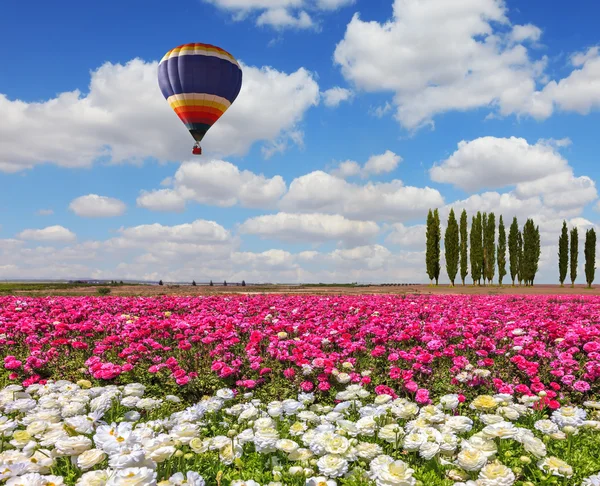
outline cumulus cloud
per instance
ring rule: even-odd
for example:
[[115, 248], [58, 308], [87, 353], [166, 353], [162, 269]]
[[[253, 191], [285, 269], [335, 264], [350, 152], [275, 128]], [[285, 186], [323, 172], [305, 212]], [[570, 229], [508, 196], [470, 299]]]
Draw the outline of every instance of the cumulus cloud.
[[[163, 97], [157, 83], [157, 63], [135, 59], [123, 65], [106, 63], [92, 73], [88, 94], [84, 95], [78, 90], [62, 93], [50, 100], [30, 103], [11, 99], [0, 93], [0, 109], [4, 122], [0, 127], [0, 143], [3, 148], [0, 157], [0, 171], [15, 172], [43, 163], [52, 163], [65, 167], [87, 167], [100, 158], [114, 162], [137, 161], [150, 157], [163, 161], [181, 160], [188, 157], [193, 141], [189, 133]], [[286, 146], [298, 140], [296, 125], [301, 121], [306, 111], [319, 103], [319, 88], [311, 73], [302, 68], [290, 74], [268, 67], [253, 67], [241, 63], [244, 78], [242, 88], [236, 101], [208, 133], [203, 144], [204, 154], [221, 156], [244, 155], [255, 142], [286, 141]], [[29, 135], [33, 130], [37, 135], [32, 139]]]
[[241, 170], [231, 163], [220, 160], [212, 160], [206, 163], [192, 162], [183, 163], [172, 178], [168, 181], [174, 188], [156, 190], [151, 192], [143, 191], [137, 200], [137, 205], [148, 209], [162, 211], [181, 211], [185, 206], [186, 201], [193, 201], [203, 204], [228, 207], [238, 204], [250, 208], [263, 208], [272, 206], [286, 192], [286, 185], [282, 177], [278, 175], [271, 178], [256, 174], [247, 170]]
[[356, 161], [345, 161], [340, 163], [335, 169], [331, 171], [331, 174], [345, 179], [353, 176], [360, 175], [365, 179], [372, 175], [378, 175], [394, 171], [403, 159], [398, 155], [388, 149], [385, 153], [371, 156], [362, 168]]
[[422, 188], [410, 186], [406, 186], [399, 180], [383, 183], [376, 183], [370, 182], [364, 185], [354, 184], [322, 171], [315, 171], [293, 180], [288, 191], [278, 204], [280, 208], [289, 212], [317, 212], [339, 214], [349, 218], [373, 221], [404, 221], [424, 217], [430, 207], [438, 207], [444, 204], [444, 200], [439, 191], [428, 187]]
[[434, 116], [446, 112], [488, 108], [502, 115], [521, 114], [544, 118], [550, 116], [554, 105], [564, 110], [585, 113], [600, 104], [600, 89], [597, 82], [600, 63], [597, 50], [575, 57], [574, 64], [582, 67], [563, 80], [547, 84], [541, 91], [537, 91], [537, 84], [545, 84], [546, 57], [533, 58], [526, 44], [539, 42], [541, 31], [536, 25], [511, 25], [504, 0], [471, 0], [458, 3], [445, 0], [395, 0], [393, 4], [393, 18], [383, 23], [362, 20], [356, 13], [348, 25], [344, 37], [336, 46], [334, 60], [347, 80], [358, 89], [373, 92], [391, 92], [396, 109], [396, 118], [403, 127], [413, 130], [433, 122]]
[[104, 196], [100, 196], [96, 194], [89, 194], [87, 195], [78, 197], [69, 204], [69, 209], [79, 216], [83, 217], [94, 218], [116, 217], [122, 215], [126, 209], [126, 205], [118, 199]]
[[17, 237], [24, 240], [28, 240], [52, 242], [73, 242], [76, 238], [76, 234], [61, 225], [54, 225], [39, 229], [26, 229], [20, 232]]
[[426, 225], [422, 224], [407, 226], [401, 223], [396, 223], [391, 226], [392, 231], [386, 238], [386, 243], [399, 245], [404, 249], [422, 250], [425, 246], [426, 238]]
[[332, 11], [353, 4], [356, 0], [204, 0], [208, 3], [212, 4], [221, 9], [232, 13], [234, 20], [243, 20], [257, 13], [256, 24], [260, 26], [269, 26], [277, 30], [282, 30], [287, 28], [306, 29], [317, 27], [315, 23], [307, 11], [318, 13], [322, 11]]
[[450, 183], [467, 191], [515, 186], [514, 194], [523, 200], [540, 195], [545, 205], [556, 208], [575, 208], [582, 207], [598, 198], [594, 180], [586, 176], [576, 177], [568, 162], [559, 152], [559, 148], [569, 144], [569, 140], [543, 140], [531, 145], [525, 139], [513, 137], [509, 138], [483, 137], [468, 142], [464, 140], [458, 144], [458, 148], [448, 159], [430, 169], [431, 180], [442, 183]]
[[324, 104], [328, 107], [335, 107], [339, 106], [342, 102], [350, 100], [353, 96], [353, 91], [346, 88], [335, 87], [325, 91], [323, 94], [324, 100]]
[[372, 239], [379, 234], [380, 228], [376, 223], [371, 221], [358, 221], [350, 220], [340, 215], [323, 214], [317, 213], [304, 214], [277, 213], [277, 214], [260, 216], [249, 219], [242, 224], [239, 229], [241, 233], [258, 235], [264, 238], [268, 238], [291, 242], [301, 241], [314, 242], [322, 242], [332, 240], [355, 244]]

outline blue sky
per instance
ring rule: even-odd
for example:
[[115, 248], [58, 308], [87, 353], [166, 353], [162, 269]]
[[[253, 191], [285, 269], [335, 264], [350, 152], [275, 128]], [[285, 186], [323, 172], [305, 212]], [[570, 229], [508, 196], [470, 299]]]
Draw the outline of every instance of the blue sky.
[[[507, 219], [532, 217], [540, 226], [544, 246], [538, 282], [556, 282], [556, 241], [563, 219], [583, 230], [597, 224], [597, 128], [600, 123], [600, 38], [594, 21], [600, 14], [600, 6], [592, 2], [465, 0], [458, 4], [441, 0], [199, 0], [110, 2], [84, 5], [67, 0], [58, 6], [45, 2], [5, 2], [0, 17], [0, 54], [4, 60], [0, 75], [0, 278], [73, 278], [82, 277], [184, 280], [311, 281], [424, 282], [424, 221], [428, 207], [439, 207], [444, 218], [450, 208], [495, 211]], [[206, 42], [225, 48], [241, 62], [244, 75], [242, 92], [230, 109], [206, 135], [202, 158], [190, 155], [193, 140], [162, 97], [156, 81], [156, 63], [170, 49], [185, 42]]]

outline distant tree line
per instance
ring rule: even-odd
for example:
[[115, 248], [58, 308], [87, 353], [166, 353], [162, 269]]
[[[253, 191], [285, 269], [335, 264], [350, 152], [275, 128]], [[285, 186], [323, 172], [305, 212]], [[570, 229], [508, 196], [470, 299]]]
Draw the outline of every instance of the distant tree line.
[[[444, 237], [444, 252], [447, 274], [453, 287], [459, 271], [463, 287], [469, 271], [474, 285], [491, 285], [498, 269], [498, 283], [502, 286], [504, 278], [509, 272], [513, 287], [517, 281], [519, 285], [532, 286], [537, 274], [541, 250], [539, 226], [535, 225], [533, 219], [528, 218], [521, 230], [515, 216], [510, 226], [507, 240], [506, 231], [502, 215], [500, 215], [498, 223], [498, 237], [496, 241], [496, 218], [494, 213], [478, 212], [472, 218], [470, 235], [467, 226], [467, 212], [463, 210], [458, 223], [453, 208], [449, 214]], [[440, 258], [442, 234], [438, 209], [430, 210], [427, 217], [426, 232], [426, 271], [431, 283], [438, 285], [441, 268]], [[570, 262], [570, 276], [573, 287], [577, 276], [578, 235], [576, 226], [571, 230], [569, 243], [569, 231], [564, 220], [562, 231], [559, 241], [559, 279], [562, 287]], [[585, 244], [585, 272], [587, 284], [590, 288], [595, 276], [596, 235], [593, 228], [586, 231]]]

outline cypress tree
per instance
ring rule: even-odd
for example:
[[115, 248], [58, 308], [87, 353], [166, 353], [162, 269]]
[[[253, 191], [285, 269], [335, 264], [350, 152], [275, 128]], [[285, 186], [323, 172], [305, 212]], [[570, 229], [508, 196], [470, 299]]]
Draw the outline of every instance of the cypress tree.
[[578, 231], [576, 226], [571, 231], [570, 254], [570, 276], [572, 284], [571, 286], [574, 287], [574, 283], [577, 277], [578, 253]]
[[501, 214], [499, 219], [498, 238], [498, 254], [497, 259], [498, 263], [499, 285], [502, 286], [503, 277], [506, 275], [506, 238], [505, 229], [502, 216]]
[[559, 276], [560, 286], [563, 287], [565, 278], [567, 274], [569, 257], [569, 249], [568, 251], [569, 243], [569, 239], [568, 230], [567, 226], [566, 221], [563, 221], [561, 236], [559, 238], [558, 262], [559, 270]]
[[474, 286], [478, 278], [478, 274], [479, 270], [477, 252], [477, 217], [473, 215], [472, 220], [470, 238], [470, 252], [471, 274]]
[[517, 235], [517, 250], [518, 260], [517, 267], [518, 269], [517, 278], [520, 286], [524, 279], [524, 262], [523, 239], [523, 234], [520, 230]]
[[477, 275], [478, 285], [481, 285], [481, 279], [484, 275], [485, 268], [484, 265], [484, 258], [483, 235], [483, 220], [485, 217], [485, 213], [477, 212], [476, 223], [477, 228], [476, 239], [476, 244], [477, 266]]
[[489, 284], [491, 285], [495, 274], [496, 252], [495, 243], [495, 216], [493, 212], [488, 215], [486, 231], [486, 269], [485, 278], [487, 278]]
[[516, 285], [515, 284], [515, 280], [518, 275], [518, 235], [519, 231], [517, 219], [514, 216], [509, 230], [508, 246], [509, 252], [509, 266], [510, 274], [512, 282], [512, 286]]
[[446, 268], [452, 287], [454, 283], [458, 269], [460, 255], [459, 242], [459, 233], [458, 224], [453, 209], [451, 209], [445, 234], [444, 241], [445, 252]]
[[585, 267], [586, 281], [588, 285], [588, 288], [591, 288], [592, 282], [594, 281], [595, 273], [595, 265], [596, 243], [596, 237], [595, 230], [592, 228], [586, 231], [585, 246], [584, 250], [585, 256]]
[[438, 284], [441, 266], [440, 259], [441, 228], [440, 224], [440, 220], [439, 215], [437, 207], [434, 211], [433, 215], [434, 219], [435, 249], [434, 257], [435, 255], [434, 264], [434, 276], [436, 283], [436, 287]]
[[486, 285], [487, 270], [488, 254], [488, 246], [487, 241], [488, 237], [487, 232], [488, 234], [487, 219], [488, 217], [486, 212], [482, 213], [481, 222], [481, 261], [480, 259], [481, 268], [480, 277], [483, 278], [483, 285]]
[[428, 276], [430, 280], [430, 285], [432, 285], [435, 273], [435, 254], [435, 235], [434, 220], [433, 211], [430, 209], [428, 213], [426, 227], [426, 271]]
[[524, 259], [523, 266], [523, 278], [526, 286], [529, 286], [532, 277], [533, 269], [533, 263], [535, 239], [534, 234], [535, 229], [533, 226], [533, 221], [529, 218], [526, 222], [523, 229], [523, 255]]
[[468, 240], [467, 219], [467, 214], [464, 208], [461, 214], [460, 225], [460, 266], [461, 278], [463, 286], [465, 285], [465, 279], [468, 274], [468, 245], [467, 238]]

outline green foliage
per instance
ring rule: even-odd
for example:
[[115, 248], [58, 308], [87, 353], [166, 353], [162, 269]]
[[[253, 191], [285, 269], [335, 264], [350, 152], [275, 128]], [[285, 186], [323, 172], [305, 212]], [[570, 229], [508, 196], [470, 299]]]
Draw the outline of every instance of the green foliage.
[[574, 286], [575, 281], [577, 277], [578, 253], [578, 231], [576, 226], [571, 230], [570, 253], [570, 275], [572, 286]]
[[472, 221], [470, 239], [470, 252], [471, 274], [473, 281], [473, 286], [480, 279], [481, 269], [479, 252], [481, 244], [480, 224], [479, 223], [481, 216], [479, 212], [477, 215], [472, 217]]
[[428, 213], [426, 227], [426, 271], [431, 283], [432, 283], [435, 275], [435, 230], [434, 226], [435, 222], [434, 220], [433, 211], [430, 209]]
[[454, 210], [451, 209], [445, 234], [444, 241], [446, 265], [446, 269], [453, 287], [458, 269], [460, 255], [459, 240], [459, 230], [457, 220], [456, 221]]
[[568, 269], [569, 257], [569, 239], [568, 230], [567, 226], [566, 221], [563, 221], [561, 236], [559, 238], [558, 260], [559, 260], [558, 267], [559, 265], [559, 280], [562, 288], [566, 277]]
[[499, 219], [498, 238], [498, 253], [497, 257], [498, 265], [499, 281], [499, 285], [502, 286], [503, 279], [506, 274], [506, 239], [505, 228], [502, 215], [501, 214]]
[[97, 293], [100, 295], [107, 295], [111, 293], [111, 289], [107, 287], [100, 287], [97, 289]]
[[467, 215], [466, 210], [463, 209], [460, 220], [460, 273], [463, 286], [465, 285], [465, 280], [468, 274], [468, 238], [467, 219]]
[[515, 284], [515, 279], [517, 278], [519, 271], [519, 259], [518, 238], [519, 230], [517, 218], [514, 216], [509, 230], [508, 244], [509, 256], [509, 266], [510, 274], [513, 287]]
[[495, 216], [493, 212], [488, 215], [484, 234], [485, 260], [485, 268], [484, 281], [486, 278], [491, 285], [495, 272], [496, 255], [495, 254]]
[[437, 207], [433, 212], [434, 224], [435, 245], [434, 260], [434, 277], [436, 281], [436, 285], [438, 285], [439, 278], [441, 266], [440, 263], [440, 254], [441, 232], [441, 228], [439, 214]]
[[540, 246], [539, 227], [535, 226], [533, 221], [530, 217], [524, 225], [523, 234], [523, 261], [522, 268], [523, 272], [522, 276], [526, 286], [532, 286], [538, 269], [540, 251]]
[[523, 233], [519, 230], [517, 234], [517, 266], [518, 270], [517, 274], [517, 278], [520, 286], [524, 279], [524, 260], [523, 237]]
[[588, 285], [588, 288], [590, 288], [594, 280], [595, 272], [595, 265], [596, 243], [596, 235], [595, 230], [592, 228], [586, 231], [585, 246], [584, 250], [585, 256], [585, 267], [586, 281]]
[[480, 239], [481, 251], [480, 263], [481, 267], [480, 278], [483, 278], [483, 284], [485, 285], [486, 281], [487, 271], [487, 261], [488, 257], [487, 252], [488, 249], [486, 244], [487, 242], [487, 213], [483, 212], [481, 220], [481, 235]]

